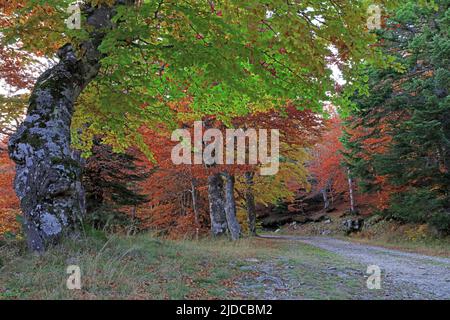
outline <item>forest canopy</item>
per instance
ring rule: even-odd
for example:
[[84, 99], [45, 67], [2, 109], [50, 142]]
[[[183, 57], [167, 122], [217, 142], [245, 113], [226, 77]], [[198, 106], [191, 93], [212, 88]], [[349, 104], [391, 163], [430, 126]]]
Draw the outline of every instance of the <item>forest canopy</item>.
[[[404, 223], [431, 224], [441, 235], [450, 232], [449, 203], [449, 40], [449, 1], [379, 1], [376, 5], [369, 1], [238, 1], [171, 1], [91, 0], [74, 5], [70, 0], [0, 0], [0, 61], [0, 77], [7, 88], [19, 94], [2, 94], [0, 102], [2, 184], [9, 193], [1, 203], [2, 231], [16, 230], [19, 221], [31, 250], [41, 251], [84, 225], [99, 229], [109, 227], [115, 232], [129, 226], [135, 231], [152, 228], [171, 235], [227, 235], [234, 241], [247, 232], [254, 236], [259, 226], [257, 217], [264, 217], [267, 211], [304, 217], [316, 210], [331, 212], [342, 204], [350, 215], [367, 217], [375, 214]], [[195, 120], [203, 123], [202, 136], [211, 128], [222, 134], [231, 129], [278, 130], [280, 171], [272, 177], [259, 174], [262, 163], [173, 164], [171, 154], [175, 144], [171, 137], [173, 130], [180, 129], [195, 134]], [[251, 144], [243, 152], [250, 160], [253, 150]], [[318, 203], [320, 208], [312, 209], [311, 203]], [[199, 152], [194, 146], [192, 156]]]

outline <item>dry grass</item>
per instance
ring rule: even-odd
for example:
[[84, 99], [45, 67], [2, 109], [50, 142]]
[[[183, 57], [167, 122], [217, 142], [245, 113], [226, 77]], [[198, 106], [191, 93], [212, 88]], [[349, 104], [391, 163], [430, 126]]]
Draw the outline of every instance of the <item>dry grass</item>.
[[[365, 286], [365, 266], [356, 264], [327, 251], [294, 241], [280, 241], [256, 238], [240, 240], [236, 242], [215, 239], [189, 240], [171, 240], [158, 238], [150, 233], [136, 236], [118, 236], [92, 235], [82, 240], [67, 240], [42, 255], [35, 255], [28, 253], [23, 242], [15, 241], [0, 245], [0, 299], [189, 299], [357, 299], [366, 298], [381, 299], [388, 293], [395, 297], [388, 286], [385, 292], [369, 292]], [[81, 269], [81, 290], [68, 290], [66, 284], [68, 277], [66, 270], [69, 265], [78, 265]], [[259, 277], [268, 275], [284, 283], [287, 289], [278, 289]]]
[[388, 248], [429, 255], [446, 257], [450, 257], [450, 237], [446, 237], [444, 238], [436, 236], [432, 230], [427, 225], [407, 224], [401, 224], [391, 221], [382, 221], [365, 231], [350, 238], [350, 239], [357, 242], [377, 245]]
[[[267, 248], [256, 240], [244, 239], [233, 243], [227, 240], [217, 240], [205, 239], [197, 241], [175, 241], [156, 238], [149, 234], [130, 237], [111, 236], [107, 239], [90, 237], [82, 240], [66, 240], [63, 244], [54, 247], [41, 256], [27, 253], [23, 242], [10, 242], [0, 247], [0, 299], [129, 299], [194, 299], [231, 298], [228, 294], [227, 287], [223, 285], [229, 279], [239, 276], [241, 270], [229, 264], [231, 260], [236, 261], [265, 254], [277, 249], [278, 245], [272, 244]], [[82, 290], [68, 290], [66, 284], [68, 276], [65, 271], [69, 265], [79, 265], [82, 273]]]

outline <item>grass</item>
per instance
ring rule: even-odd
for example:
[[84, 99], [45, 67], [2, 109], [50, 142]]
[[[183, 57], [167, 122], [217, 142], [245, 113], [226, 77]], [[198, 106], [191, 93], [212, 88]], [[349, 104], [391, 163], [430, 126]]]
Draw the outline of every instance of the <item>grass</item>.
[[[226, 292], [221, 284], [222, 281], [232, 276], [235, 269], [222, 267], [228, 262], [230, 252], [238, 245], [245, 250], [246, 243], [236, 244], [218, 240], [213, 246], [210, 241], [185, 241], [179, 242], [157, 239], [150, 235], [143, 235], [132, 237], [111, 237], [106, 241], [94, 237], [76, 241], [67, 239], [63, 244], [52, 248], [42, 256], [26, 253], [23, 244], [10, 244], [1, 248], [0, 255], [4, 265], [0, 270], [0, 298], [40, 299], [177, 299], [201, 297], [206, 298], [214, 297], [226, 298]], [[70, 265], [79, 265], [82, 272], [82, 290], [67, 290], [66, 283], [68, 276], [65, 269]]]
[[[174, 241], [157, 238], [148, 233], [136, 236], [91, 237], [79, 240], [66, 240], [61, 244], [49, 249], [44, 255], [36, 255], [27, 252], [22, 242], [11, 242], [0, 247], [0, 299], [241, 299], [335, 299], [382, 298], [383, 292], [368, 292], [365, 286], [364, 267], [350, 263], [329, 252], [296, 242], [259, 239], [243, 239], [237, 242], [210, 239]], [[78, 265], [81, 269], [82, 290], [67, 290], [66, 283], [68, 276], [65, 271], [69, 265]], [[276, 288], [273, 283], [257, 280], [263, 275], [270, 275], [279, 279], [286, 285], [285, 289]]]
[[429, 237], [422, 239], [406, 239], [400, 236], [398, 237], [392, 236], [390, 237], [371, 238], [357, 237], [337, 237], [342, 239], [364, 244], [380, 246], [389, 249], [394, 249], [407, 252], [416, 253], [433, 256], [450, 258], [450, 238], [441, 238]]

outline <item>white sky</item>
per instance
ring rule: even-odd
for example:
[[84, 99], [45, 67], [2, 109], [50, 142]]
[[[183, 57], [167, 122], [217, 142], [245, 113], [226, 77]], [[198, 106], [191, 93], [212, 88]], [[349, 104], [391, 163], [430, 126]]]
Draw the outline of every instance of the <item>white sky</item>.
[[16, 90], [5, 83], [4, 79], [0, 79], [0, 95], [11, 96], [9, 95], [23, 94], [29, 92], [27, 89]]

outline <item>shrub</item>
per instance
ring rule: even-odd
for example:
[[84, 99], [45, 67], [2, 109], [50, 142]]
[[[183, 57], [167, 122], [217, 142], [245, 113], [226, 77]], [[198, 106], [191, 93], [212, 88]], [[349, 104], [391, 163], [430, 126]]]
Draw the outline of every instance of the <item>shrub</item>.
[[392, 204], [386, 212], [388, 217], [405, 222], [416, 223], [429, 223], [434, 216], [443, 211], [444, 206], [443, 201], [439, 198], [437, 194], [432, 191], [424, 189], [411, 189], [406, 192], [400, 193], [392, 197]]
[[443, 235], [450, 235], [450, 212], [438, 212], [433, 215], [430, 220], [430, 225], [436, 229], [437, 231]]

